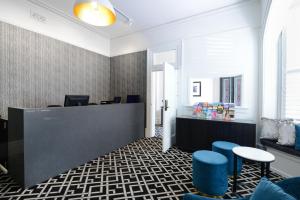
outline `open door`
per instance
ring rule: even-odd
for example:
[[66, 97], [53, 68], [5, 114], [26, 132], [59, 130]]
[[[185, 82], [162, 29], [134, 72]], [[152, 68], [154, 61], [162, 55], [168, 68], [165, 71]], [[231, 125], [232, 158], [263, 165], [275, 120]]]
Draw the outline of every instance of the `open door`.
[[176, 121], [177, 98], [177, 73], [175, 69], [171, 64], [165, 63], [163, 73], [164, 71], [164, 83], [163, 87], [164, 91], [163, 100], [164, 104], [163, 119], [163, 152], [165, 152], [171, 147], [173, 142], [175, 141]]

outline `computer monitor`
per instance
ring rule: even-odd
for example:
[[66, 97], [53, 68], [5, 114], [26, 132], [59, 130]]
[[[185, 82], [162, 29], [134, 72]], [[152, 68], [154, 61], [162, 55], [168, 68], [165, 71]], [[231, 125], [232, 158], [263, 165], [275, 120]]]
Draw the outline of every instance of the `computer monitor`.
[[121, 103], [121, 99], [123, 98], [119, 97], [114, 97], [113, 103]]
[[78, 106], [87, 106], [89, 102], [89, 96], [87, 95], [65, 95], [65, 100], [64, 105], [65, 107]]
[[139, 103], [140, 101], [140, 95], [128, 95], [127, 98], [127, 103]]

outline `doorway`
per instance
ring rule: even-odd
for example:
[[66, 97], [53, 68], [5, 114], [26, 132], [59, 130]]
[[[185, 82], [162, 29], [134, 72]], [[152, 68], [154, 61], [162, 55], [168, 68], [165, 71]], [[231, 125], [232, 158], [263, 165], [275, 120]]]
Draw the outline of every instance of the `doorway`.
[[174, 66], [165, 62], [161, 67], [152, 70], [151, 75], [151, 99], [150, 103], [151, 125], [151, 137], [157, 137], [162, 139], [162, 149], [164, 153], [174, 144], [175, 140], [176, 111], [177, 109], [177, 72]]
[[176, 116], [178, 92], [177, 89], [178, 82], [177, 81], [177, 72], [181, 63], [181, 47], [182, 49], [181, 41], [177, 41], [172, 43], [152, 48], [147, 50], [147, 91], [146, 120], [146, 137], [157, 137], [162, 138], [162, 149], [164, 153], [170, 148], [175, 141], [175, 134]]
[[155, 127], [154, 137], [162, 138], [163, 134], [163, 111], [164, 107], [163, 98], [164, 92], [163, 88], [164, 80], [164, 75], [162, 70], [158, 71], [153, 71], [152, 74], [152, 99], [153, 107], [152, 116], [154, 117]]

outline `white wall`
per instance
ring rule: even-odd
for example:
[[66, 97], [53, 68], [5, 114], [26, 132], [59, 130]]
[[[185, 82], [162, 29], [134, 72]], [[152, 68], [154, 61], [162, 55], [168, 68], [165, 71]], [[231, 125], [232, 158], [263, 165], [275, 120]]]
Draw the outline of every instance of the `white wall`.
[[[278, 91], [278, 58], [277, 54], [278, 44], [278, 38], [280, 34], [286, 23], [286, 19], [290, 13], [289, 8], [293, 0], [262, 0], [272, 2], [269, 12], [268, 17], [263, 26], [265, 27], [263, 38], [263, 54], [262, 77], [261, 75], [262, 83], [262, 106], [261, 115], [267, 117], [274, 118], [279, 117], [277, 97], [282, 95]], [[272, 170], [286, 177], [294, 177], [300, 175], [300, 167], [299, 169], [300, 162], [299, 158], [271, 148], [267, 148], [268, 151], [275, 155], [276, 161], [273, 163], [271, 165]], [[300, 18], [294, 17], [295, 21]]]
[[[253, 0], [255, 1], [249, 1], [227, 8], [197, 16], [187, 19], [129, 35], [122, 37], [111, 39], [111, 54], [112, 56], [153, 48], [181, 40], [183, 41], [183, 53], [181, 70], [179, 73], [180, 80], [179, 81], [179, 105], [188, 105], [189, 78], [210, 78], [220, 73], [236, 75], [241, 74], [245, 75], [245, 102], [244, 107], [237, 112], [237, 117], [246, 118], [256, 120], [258, 113], [257, 109], [258, 105], [258, 76], [259, 56], [259, 36], [261, 24], [261, 1]], [[223, 58], [213, 55], [207, 56], [208, 49], [207, 40], [218, 40], [223, 38], [228, 39], [232, 42], [232, 52], [223, 56]]]
[[261, 20], [262, 28], [264, 31], [264, 27], [265, 27], [268, 15], [271, 3], [272, 3], [272, 0], [261, 0]]
[[287, 44], [286, 45], [287, 50], [286, 67], [289, 69], [294, 68], [298, 68], [300, 65], [300, 59], [299, 55], [300, 49], [300, 42], [299, 38], [300, 32], [300, 2], [299, 0], [299, 4], [290, 9], [286, 27], [287, 27], [286, 40]]
[[263, 97], [263, 41], [266, 23], [268, 16], [272, 0], [261, 0], [261, 28], [259, 36], [259, 65], [258, 74], [259, 72], [258, 81], [258, 106], [257, 126], [257, 141], [259, 141], [260, 135], [261, 125], [261, 121], [263, 106], [262, 107]]
[[113, 56], [144, 50], [148, 48], [157, 46], [171, 42], [194, 36], [204, 35], [226, 31], [239, 28], [252, 27], [259, 27], [261, 18], [260, 15], [261, 6], [260, 1], [253, 0], [217, 11], [212, 12], [169, 24], [164, 25], [151, 29], [121, 37], [115, 38], [111, 40], [111, 55]]
[[278, 39], [283, 28], [285, 24], [288, 13], [288, 8], [292, 0], [280, 1], [282, 0], [273, 0], [270, 9], [268, 17], [266, 22], [263, 40], [263, 59], [262, 82], [262, 86], [263, 90], [262, 95], [262, 116], [272, 118], [277, 118], [279, 113], [278, 108], [278, 96], [281, 96], [278, 93], [278, 43]]
[[243, 114], [237, 114], [236, 118], [256, 119], [257, 115], [258, 97], [258, 64], [259, 66], [258, 54], [259, 28], [245, 28], [227, 31], [215, 34], [211, 34], [204, 36], [194, 37], [188, 38], [183, 40], [183, 63], [181, 85], [181, 101], [184, 106], [190, 106], [190, 101], [189, 100], [190, 96], [189, 91], [191, 87], [190, 79], [209, 79], [221, 77], [226, 77], [242, 75], [242, 102]]
[[[4, 22], [18, 26], [26, 29], [32, 31], [66, 42], [74, 45], [106, 56], [110, 56], [110, 41], [109, 39], [98, 34], [64, 18], [45, 9], [30, 3], [25, 0], [7, 0], [5, 1], [1, 1], [0, 12], [0, 20]], [[30, 12], [32, 11], [41, 14], [46, 18], [46, 22], [42, 23], [30, 17]]]
[[192, 87], [188, 87], [188, 104], [190, 105], [194, 105], [195, 103], [202, 102], [219, 102], [220, 98], [220, 83], [219, 78], [201, 78], [203, 79], [198, 78], [196, 79], [189, 79], [189, 85], [192, 86], [193, 82], [197, 82], [200, 81], [201, 83], [201, 95], [200, 97], [196, 96], [198, 97], [193, 96], [192, 91], [193, 88]]

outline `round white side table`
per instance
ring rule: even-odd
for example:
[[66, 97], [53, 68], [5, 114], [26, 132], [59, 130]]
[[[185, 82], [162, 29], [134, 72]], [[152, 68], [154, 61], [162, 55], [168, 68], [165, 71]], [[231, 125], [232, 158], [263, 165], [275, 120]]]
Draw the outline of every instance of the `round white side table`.
[[265, 174], [268, 178], [270, 171], [270, 163], [275, 161], [275, 156], [272, 154], [266, 151], [260, 149], [249, 147], [237, 146], [239, 147], [234, 147], [232, 151], [233, 151], [234, 157], [234, 169], [233, 186], [232, 190], [234, 194], [235, 193], [237, 188], [237, 175], [238, 177], [237, 170], [237, 157], [240, 157], [244, 159], [260, 163], [261, 165], [261, 177], [265, 176]]

